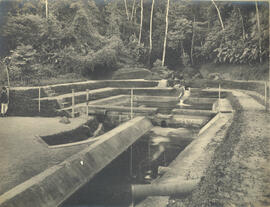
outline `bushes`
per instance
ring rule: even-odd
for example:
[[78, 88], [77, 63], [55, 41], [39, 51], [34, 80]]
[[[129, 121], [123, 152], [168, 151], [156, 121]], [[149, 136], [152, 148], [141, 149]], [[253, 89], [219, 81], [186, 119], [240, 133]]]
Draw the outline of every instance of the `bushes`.
[[36, 51], [31, 45], [27, 45], [21, 44], [13, 51], [10, 57], [11, 59], [9, 67], [10, 74], [11, 80], [19, 80], [28, 82], [30, 79], [35, 77], [37, 73], [38, 69], [37, 66], [38, 66], [35, 62]]

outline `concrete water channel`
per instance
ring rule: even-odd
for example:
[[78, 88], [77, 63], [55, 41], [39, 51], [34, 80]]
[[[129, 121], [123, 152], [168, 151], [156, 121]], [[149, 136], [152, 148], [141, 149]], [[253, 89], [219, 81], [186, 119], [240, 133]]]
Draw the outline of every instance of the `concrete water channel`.
[[[74, 102], [71, 94], [62, 94], [58, 96], [49, 96], [41, 98], [41, 108], [43, 103], [48, 106], [50, 104], [56, 108], [55, 113], [62, 114], [78, 113], [82, 116], [88, 115], [87, 122], [73, 130], [44, 136], [40, 136], [50, 150], [65, 149], [71, 149], [77, 146], [85, 146], [79, 152], [21, 184], [0, 196], [0, 206], [56, 206], [72, 207], [79, 206], [128, 206], [141, 205], [148, 196], [159, 195], [168, 196], [176, 194], [186, 195], [195, 187], [201, 176], [191, 179], [181, 179], [177, 181], [169, 182], [165, 179], [170, 174], [175, 178], [179, 177], [171, 167], [175, 161], [184, 158], [183, 163], [188, 156], [189, 163], [194, 162], [202, 156], [203, 149], [232, 116], [227, 114], [232, 112], [232, 107], [226, 98], [227, 94], [223, 92], [191, 88], [182, 95], [180, 101], [178, 89], [167, 87], [157, 87], [158, 82], [144, 81], [133, 85], [131, 80], [123, 83], [130, 83], [129, 88], [121, 87], [117, 81], [105, 83], [110, 87], [94, 89], [90, 93], [91, 101], [89, 101], [89, 91], [76, 93], [78, 102], [73, 106]], [[55, 86], [55, 90], [63, 91], [62, 86]], [[87, 95], [87, 105], [81, 96]], [[90, 88], [87, 82], [83, 88]], [[55, 100], [58, 104], [62, 107], [55, 107]], [[53, 93], [49, 88], [45, 93]], [[46, 109], [49, 114], [53, 111]], [[94, 82], [94, 86], [101, 83]], [[184, 162], [183, 167], [188, 168]], [[178, 174], [181, 176], [181, 169]], [[216, 124], [217, 120], [221, 121]]]
[[[132, 118], [138, 116], [146, 116], [152, 123], [151, 129], [144, 134], [126, 150], [100, 172], [90, 181], [68, 199], [61, 206], [65, 207], [86, 206], [132, 206], [139, 205], [147, 196], [154, 195], [173, 195], [179, 192], [185, 194], [185, 190], [189, 193], [193, 187], [198, 183], [198, 178], [187, 183], [179, 182], [181, 183], [162, 187], [169, 190], [162, 190], [159, 185], [154, 190], [150, 185], [158, 180], [168, 169], [169, 164], [193, 141], [210, 126], [219, 117], [218, 112], [222, 100], [217, 98], [223, 98], [223, 102], [227, 94], [214, 91], [205, 91], [198, 89], [188, 89], [180, 99], [177, 92], [166, 96], [147, 96], [147, 92], [144, 96], [135, 94], [141, 90], [131, 89], [131, 95], [124, 95], [117, 97], [111, 98], [109, 102], [105, 102], [98, 101], [90, 104], [88, 113], [102, 116], [103, 123], [109, 122], [113, 122], [115, 126]], [[86, 113], [82, 107], [80, 111]], [[181, 188], [186, 185], [186, 189]]]

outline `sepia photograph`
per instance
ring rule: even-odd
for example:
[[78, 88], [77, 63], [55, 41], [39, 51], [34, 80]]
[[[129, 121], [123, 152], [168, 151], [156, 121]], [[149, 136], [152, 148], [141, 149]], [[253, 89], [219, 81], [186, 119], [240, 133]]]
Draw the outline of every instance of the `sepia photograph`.
[[0, 207], [270, 207], [270, 44], [269, 33], [270, 11], [269, 0], [57, 0], [0, 0]]

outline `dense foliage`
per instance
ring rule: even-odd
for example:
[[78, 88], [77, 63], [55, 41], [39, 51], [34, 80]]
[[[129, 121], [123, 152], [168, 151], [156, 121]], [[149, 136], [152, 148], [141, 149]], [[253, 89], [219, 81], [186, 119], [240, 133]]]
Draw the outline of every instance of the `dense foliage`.
[[[165, 25], [165, 18], [166, 0], [156, 0], [153, 16], [153, 49], [149, 55], [149, 25], [152, 0], [144, 0], [144, 11], [141, 43], [138, 45], [140, 17], [140, 1], [136, 0], [133, 8], [133, 0], [127, 0], [127, 13], [125, 9], [124, 0], [48, 0], [48, 14], [46, 18], [45, 4], [46, 0], [15, 0], [11, 1], [4, 0], [0, 2], [1, 25], [0, 30], [0, 54], [2, 58], [9, 56], [8, 66], [12, 80], [28, 81], [34, 78], [53, 77], [69, 73], [76, 73], [85, 76], [92, 76], [110, 72], [125, 65], [136, 66], [140, 65], [151, 66], [159, 61], [162, 55]], [[268, 30], [268, 5], [265, 1], [257, 4], [257, 11], [255, 2], [244, 3], [216, 2], [225, 28], [222, 29], [216, 8], [211, 1], [207, 2], [171, 0], [169, 14], [168, 42], [165, 63], [169, 68], [196, 66], [204, 62], [214, 62], [222, 64], [247, 64], [262, 63], [266, 61], [268, 56], [269, 35]]]

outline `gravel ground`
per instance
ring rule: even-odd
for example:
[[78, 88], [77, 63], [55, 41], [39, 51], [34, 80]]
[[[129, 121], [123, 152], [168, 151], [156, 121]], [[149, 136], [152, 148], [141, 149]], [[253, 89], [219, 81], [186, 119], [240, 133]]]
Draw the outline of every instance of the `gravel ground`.
[[171, 198], [167, 207], [182, 207], [186, 206], [191, 207], [219, 206], [234, 207], [244, 206], [257, 207], [265, 207], [270, 206], [270, 167], [269, 163], [270, 155], [270, 124], [270, 114], [264, 111], [264, 107], [249, 96], [241, 92], [233, 92], [232, 103], [236, 111], [236, 115], [232, 124], [224, 140], [216, 150], [213, 158], [205, 174], [197, 189], [186, 199]]

